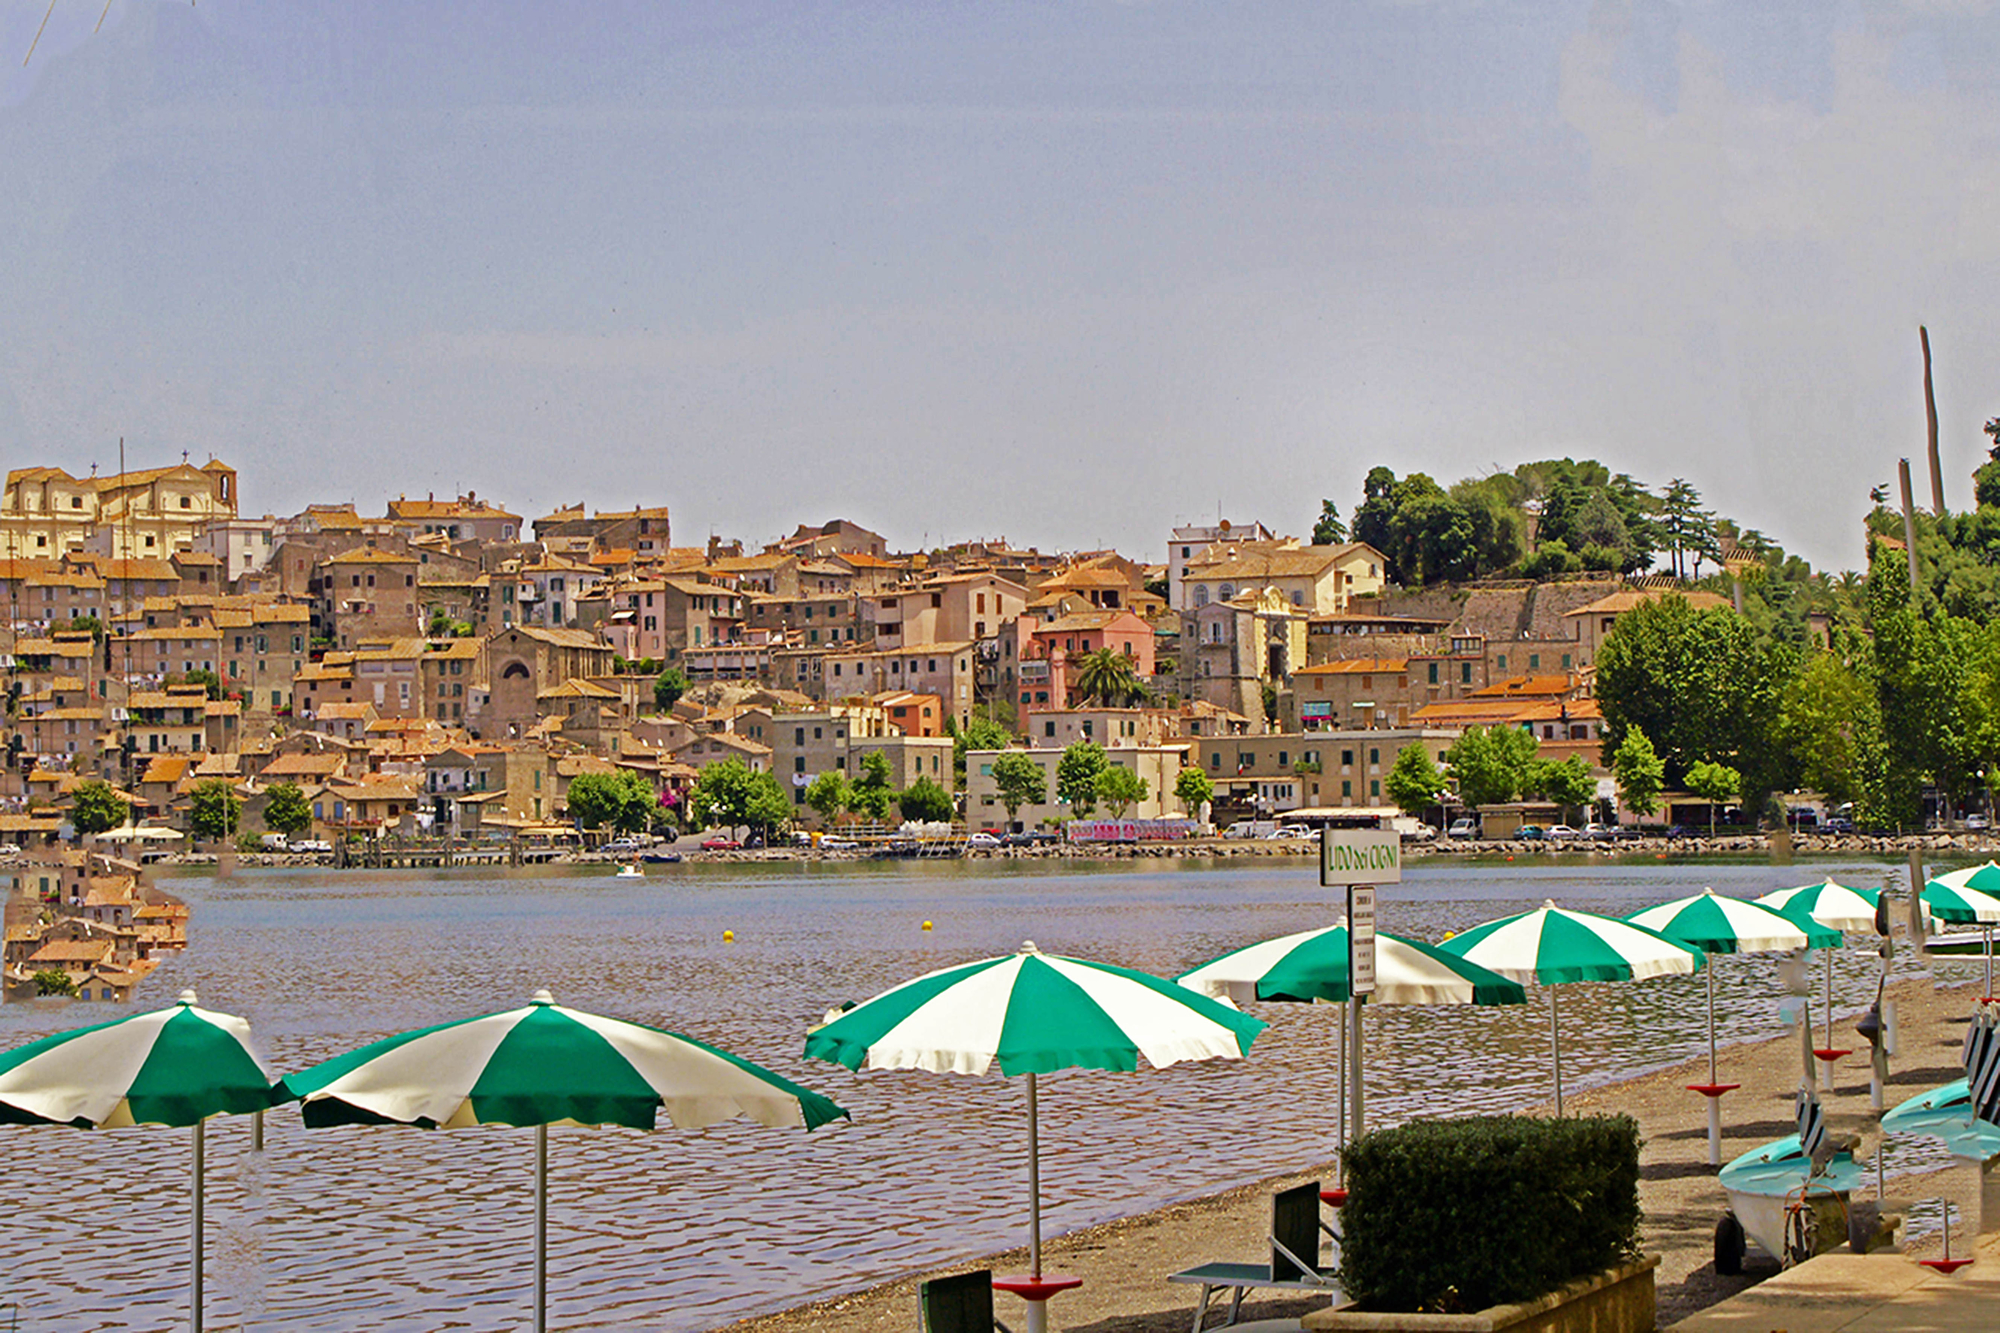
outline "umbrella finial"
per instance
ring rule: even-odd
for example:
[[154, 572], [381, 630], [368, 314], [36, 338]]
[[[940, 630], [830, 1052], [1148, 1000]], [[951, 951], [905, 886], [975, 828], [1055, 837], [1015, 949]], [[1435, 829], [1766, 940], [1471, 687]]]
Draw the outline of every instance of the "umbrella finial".
[[534, 992], [530, 999], [530, 1003], [537, 1006], [550, 1006], [554, 1004], [551, 992], [546, 988], [541, 988]]
[[1544, 910], [1558, 910], [1557, 905], [1552, 898], [1547, 898], [1544, 903]]
[[199, 1003], [195, 989], [190, 988], [184, 990], [179, 994], [177, 1002], [184, 1006], [193, 1006]]
[[1023, 955], [1039, 955], [1040, 951], [1033, 940], [1025, 940], [1017, 952]]

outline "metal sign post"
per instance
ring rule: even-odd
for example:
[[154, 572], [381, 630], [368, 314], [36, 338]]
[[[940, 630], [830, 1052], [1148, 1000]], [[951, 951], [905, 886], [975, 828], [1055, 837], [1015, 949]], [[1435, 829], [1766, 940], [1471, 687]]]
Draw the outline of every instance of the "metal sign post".
[[1401, 882], [1401, 842], [1399, 834], [1375, 829], [1321, 829], [1321, 883], [1323, 887], [1345, 886], [1349, 942], [1349, 1002], [1347, 1079], [1342, 1091], [1343, 1149], [1350, 1136], [1359, 1137], [1364, 1131], [1363, 998], [1375, 990], [1376, 884]]

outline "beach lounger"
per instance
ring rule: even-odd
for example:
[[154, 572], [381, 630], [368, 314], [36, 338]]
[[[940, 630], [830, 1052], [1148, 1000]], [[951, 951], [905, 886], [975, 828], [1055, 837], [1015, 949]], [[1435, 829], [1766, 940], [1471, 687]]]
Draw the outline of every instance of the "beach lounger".
[[1201, 1333], [1213, 1293], [1226, 1287], [1233, 1290], [1228, 1318], [1218, 1328], [1236, 1324], [1245, 1292], [1250, 1289], [1277, 1289], [1318, 1293], [1338, 1297], [1339, 1290], [1331, 1271], [1318, 1265], [1321, 1230], [1331, 1231], [1320, 1220], [1321, 1196], [1316, 1181], [1276, 1193], [1272, 1198], [1271, 1253], [1269, 1264], [1213, 1262], [1170, 1275], [1168, 1281], [1201, 1285], [1202, 1289], [1193, 1320], [1193, 1333]]
[[922, 1333], [994, 1333], [1010, 1333], [994, 1316], [992, 1274], [989, 1269], [974, 1272], [929, 1279], [920, 1284], [919, 1293]]

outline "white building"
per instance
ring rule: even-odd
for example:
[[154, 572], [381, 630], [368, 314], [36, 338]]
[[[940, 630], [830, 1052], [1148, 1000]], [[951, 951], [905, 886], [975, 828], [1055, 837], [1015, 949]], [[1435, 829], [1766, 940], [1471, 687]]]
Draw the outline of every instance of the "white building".
[[1243, 525], [1222, 518], [1214, 525], [1189, 525], [1172, 529], [1166, 560], [1169, 607], [1176, 611], [1186, 611], [1191, 607], [1184, 586], [1187, 564], [1201, 556], [1208, 545], [1219, 540], [1250, 541], [1271, 541], [1276, 535], [1259, 522]]

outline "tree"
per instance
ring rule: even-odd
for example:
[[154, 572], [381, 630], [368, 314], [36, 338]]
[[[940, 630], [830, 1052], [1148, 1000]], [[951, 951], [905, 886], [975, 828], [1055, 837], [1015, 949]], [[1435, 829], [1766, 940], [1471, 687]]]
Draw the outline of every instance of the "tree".
[[1005, 727], [986, 717], [974, 716], [960, 727], [951, 719], [947, 718], [947, 727], [954, 739], [953, 763], [958, 785], [963, 790], [966, 770], [966, 754], [971, 751], [993, 751], [1007, 749], [1013, 739]]
[[223, 696], [223, 687], [221, 679], [214, 671], [201, 668], [196, 668], [185, 673], [181, 678], [181, 683], [187, 685], [198, 685], [204, 688], [210, 700], [220, 700]]
[[1742, 777], [1738, 769], [1710, 761], [1702, 761], [1691, 766], [1686, 776], [1687, 789], [1710, 804], [1710, 833], [1714, 834], [1716, 804], [1739, 795], [1742, 789]]
[[688, 797], [690, 827], [718, 826], [729, 828], [744, 825], [768, 831], [791, 819], [791, 802], [772, 774], [751, 772], [741, 761], [731, 758], [704, 768]]
[[1092, 741], [1082, 741], [1067, 747], [1058, 762], [1056, 789], [1058, 800], [1067, 803], [1075, 816], [1086, 817], [1094, 812], [1097, 799], [1097, 782], [1108, 763], [1103, 748]]
[[1660, 794], [1664, 787], [1664, 766], [1644, 732], [1636, 727], [1629, 729], [1613, 757], [1612, 764], [1620, 800], [1624, 807], [1641, 816], [1650, 815], [1658, 808]]
[[949, 823], [954, 812], [952, 797], [941, 785], [927, 776], [921, 776], [896, 797], [903, 820], [924, 823]]
[[1009, 822], [1014, 823], [1021, 805], [1045, 803], [1047, 796], [1046, 775], [1042, 765], [1023, 751], [1009, 750], [998, 755], [993, 762], [991, 775], [994, 780], [998, 796], [1007, 810]]
[[1198, 767], [1188, 766], [1181, 769], [1175, 783], [1175, 794], [1190, 818], [1196, 817], [1199, 809], [1202, 805], [1212, 800], [1214, 790], [1212, 782]]
[[1686, 479], [1676, 478], [1669, 485], [1662, 499], [1659, 527], [1671, 560], [1671, 568], [1676, 575], [1686, 577], [1691, 567], [1703, 556], [1712, 554], [1715, 549], [1714, 514], [1700, 507], [1701, 495]]
[[654, 695], [656, 706], [662, 713], [669, 712], [690, 687], [689, 681], [680, 667], [672, 666], [661, 671], [655, 682]]
[[850, 786], [850, 807], [868, 821], [878, 823], [885, 822], [894, 799], [890, 762], [881, 751], [871, 751], [863, 756], [861, 763], [861, 774]]
[[36, 994], [41, 997], [56, 996], [75, 997], [78, 989], [74, 980], [68, 972], [58, 968], [49, 968], [35, 973], [32, 979], [36, 988]]
[[99, 779], [87, 779], [78, 783], [72, 794], [71, 820], [78, 833], [85, 835], [100, 833], [122, 826], [131, 818], [131, 808], [128, 802], [106, 782]]
[[772, 774], [759, 772], [750, 774], [747, 799], [744, 811], [744, 822], [763, 833], [767, 843], [776, 830], [790, 821], [793, 814], [793, 805], [776, 778]]
[[[1797, 760], [1800, 785], [1819, 791], [1836, 804], [1853, 800], [1859, 795], [1866, 752], [1879, 743], [1880, 721], [1875, 690], [1862, 674], [1832, 652], [1814, 652], [1782, 691], [1776, 734], [1778, 740]], [[2000, 740], [2000, 713], [1987, 713], [1981, 727]], [[1991, 693], [1975, 690], [1967, 700], [1977, 709]]]
[[1445, 757], [1463, 804], [1475, 810], [1480, 806], [1511, 801], [1522, 791], [1538, 744], [1533, 736], [1521, 728], [1500, 726], [1489, 728], [1468, 727], [1447, 751]]
[[1339, 545], [1347, 541], [1347, 527], [1340, 517], [1337, 505], [1329, 499], [1323, 499], [1321, 513], [1313, 528], [1311, 544], [1317, 546]]
[[234, 838], [239, 826], [242, 803], [228, 779], [218, 777], [204, 780], [196, 785], [191, 794], [191, 830], [197, 838], [216, 840]]
[[845, 776], [837, 771], [830, 770], [818, 774], [806, 789], [804, 797], [805, 804], [817, 813], [825, 825], [832, 826], [849, 807], [852, 797], [851, 787]]
[[658, 801], [656, 791], [642, 776], [628, 769], [609, 773], [586, 773], [574, 778], [567, 789], [566, 804], [569, 814], [585, 828], [596, 829], [608, 826], [621, 833], [645, 832], [649, 827]]
[[1791, 756], [1774, 740], [1784, 687], [1796, 669], [1797, 651], [1792, 645], [1768, 642], [1748, 620], [1723, 606], [1698, 611], [1686, 597], [1670, 595], [1642, 603], [1622, 615], [1598, 652], [1596, 692], [1605, 719], [1603, 757], [1608, 763], [1631, 726], [1644, 731], [1664, 763], [1668, 785], [1683, 783], [1690, 766], [1703, 759], [1732, 764], [1744, 772], [1748, 791], [1756, 795], [1797, 785]]
[[1108, 761], [1096, 782], [1096, 797], [1110, 809], [1114, 819], [1123, 819], [1130, 808], [1144, 801], [1150, 793], [1150, 784], [1133, 770]]
[[1072, 685], [1079, 694], [1106, 706], [1117, 707], [1143, 701], [1147, 692], [1137, 674], [1134, 659], [1112, 648], [1106, 647], [1088, 653], [1079, 661]]
[[1595, 797], [1596, 783], [1589, 766], [1581, 757], [1573, 756], [1564, 761], [1538, 759], [1530, 763], [1524, 783], [1524, 789], [1556, 804], [1567, 816], [1572, 811], [1579, 811]]
[[1385, 780], [1384, 789], [1392, 801], [1408, 815], [1419, 816], [1437, 801], [1447, 782], [1421, 742], [1412, 742], [1401, 749]]
[[301, 789], [296, 783], [280, 782], [269, 787], [263, 818], [264, 824], [269, 830], [289, 836], [296, 836], [310, 828], [312, 813]]

